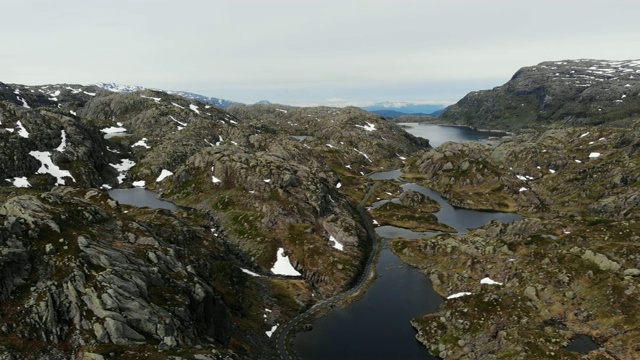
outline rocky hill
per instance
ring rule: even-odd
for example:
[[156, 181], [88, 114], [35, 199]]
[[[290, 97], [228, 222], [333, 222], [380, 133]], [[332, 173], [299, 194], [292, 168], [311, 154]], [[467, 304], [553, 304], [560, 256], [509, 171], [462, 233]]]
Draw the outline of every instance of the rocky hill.
[[553, 124], [572, 124], [577, 125], [610, 123], [640, 115], [640, 61], [566, 60], [562, 61], [545, 62], [520, 69], [506, 84], [489, 90], [471, 92], [457, 103], [447, 108], [440, 118], [449, 123], [467, 125], [479, 128], [515, 129], [537, 127]]
[[[371, 184], [365, 174], [384, 167], [400, 166], [406, 157], [419, 150], [429, 148], [428, 141], [416, 138], [386, 120], [356, 108], [286, 108], [276, 105], [236, 106], [229, 113], [206, 103], [157, 91], [115, 92], [92, 86], [68, 85], [29, 86], [0, 84], [0, 216], [3, 226], [0, 230], [0, 355], [12, 358], [117, 358], [166, 358], [170, 356], [211, 358], [273, 358], [275, 350], [269, 337], [277, 326], [314, 303], [347, 289], [357, 278], [372, 247], [355, 207]], [[105, 191], [117, 187], [129, 187], [133, 184], [160, 192], [182, 208], [174, 211], [119, 205]], [[287, 273], [277, 269], [281, 261], [291, 264]]]
[[418, 340], [425, 344], [433, 354], [446, 359], [501, 358], [537, 359], [556, 358], [569, 359], [580, 358], [580, 354], [566, 351], [564, 347], [577, 334], [589, 335], [601, 348], [581, 358], [596, 359], [636, 359], [640, 356], [638, 324], [640, 311], [638, 296], [640, 273], [640, 195], [640, 121], [634, 118], [626, 126], [576, 127], [524, 133], [495, 144], [465, 143], [447, 143], [408, 159], [404, 170], [406, 177], [438, 190], [452, 203], [466, 208], [514, 211], [527, 215], [525, 219], [508, 224], [493, 222], [463, 235], [445, 234], [422, 240], [394, 240], [393, 250], [406, 261], [416, 266], [429, 276], [438, 292], [447, 299], [438, 312], [414, 320], [412, 324], [418, 331]]

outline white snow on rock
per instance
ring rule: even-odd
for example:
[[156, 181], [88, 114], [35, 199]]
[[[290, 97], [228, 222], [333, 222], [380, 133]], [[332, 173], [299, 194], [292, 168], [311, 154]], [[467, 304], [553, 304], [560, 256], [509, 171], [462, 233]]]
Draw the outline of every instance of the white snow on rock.
[[338, 250], [343, 251], [344, 251], [344, 245], [336, 240], [333, 236], [330, 236], [330, 239], [329, 239], [332, 243], [332, 247], [333, 247]]
[[31, 107], [27, 104], [26, 100], [18, 96], [17, 95], [17, 100], [21, 101], [22, 102], [22, 106], [25, 108], [29, 108]]
[[69, 111], [70, 113], [71, 114], [75, 116], [77, 116], [77, 113], [75, 111], [71, 110]]
[[372, 224], [375, 225], [379, 225], [379, 222], [377, 220], [373, 219]]
[[366, 153], [362, 152], [355, 148], [354, 149], [355, 151], [362, 155], [370, 162], [372, 162], [372, 161], [368, 156]]
[[519, 192], [527, 191], [528, 189], [525, 187], [523, 187], [519, 189]]
[[221, 180], [218, 178], [214, 176], [212, 176], [212, 181], [214, 184], [219, 183], [221, 183]]
[[55, 151], [62, 152], [64, 152], [66, 148], [66, 134], [65, 130], [62, 130], [61, 133], [61, 142], [59, 146], [55, 149]]
[[29, 138], [29, 133], [22, 124], [21, 121], [17, 121], [16, 125], [18, 128], [18, 133], [21, 137], [25, 138]]
[[573, 160], [577, 163], [581, 163], [583, 162], [577, 159]]
[[592, 152], [591, 154], [590, 152], [589, 158], [596, 158], [600, 157], [601, 154], [597, 152]]
[[161, 98], [152, 97], [141, 95], [140, 95], [142, 98], [151, 99], [155, 101], [157, 103], [159, 103], [161, 100]]
[[254, 277], [260, 277], [260, 275], [247, 269], [241, 268], [240, 268], [242, 272]]
[[120, 173], [118, 177], [117, 178], [119, 183], [121, 184], [126, 176], [126, 172], [136, 165], [136, 163], [128, 159], [122, 159], [120, 164], [108, 164], [113, 167]]
[[367, 125], [364, 126], [360, 125], [354, 125], [357, 127], [364, 129], [366, 131], [375, 131], [376, 129], [375, 124], [369, 123], [367, 121]]
[[130, 146], [133, 147], [140, 146], [145, 148], [150, 149], [151, 147], [147, 145], [146, 140], [147, 142], [147, 138], [142, 138], [142, 139], [138, 141], [132, 145]]
[[486, 278], [481, 279], [480, 283], [482, 284], [497, 285], [503, 285], [503, 283], [499, 282], [497, 282], [493, 280], [488, 277], [484, 277]]
[[57, 178], [56, 185], [65, 185], [65, 181], [62, 177], [70, 177], [75, 183], [75, 180], [69, 171], [60, 169], [57, 165], [53, 164], [51, 157], [51, 152], [31, 151], [29, 154], [41, 162], [41, 167], [35, 172], [39, 174], [43, 174], [47, 173]]
[[96, 96], [96, 93], [92, 93], [85, 91], [82, 92], [85, 94], [91, 96]]
[[327, 146], [331, 148], [336, 148], [334, 146], [330, 144], [326, 144]]
[[550, 169], [549, 168], [549, 172], [553, 174], [556, 173], [556, 170]]
[[122, 133], [127, 131], [127, 129], [121, 126], [115, 127], [112, 126], [112, 127], [105, 128], [100, 130], [102, 132], [106, 134], [117, 133]]
[[145, 182], [144, 180], [139, 180], [141, 181], [136, 181], [132, 183], [134, 187], [137, 187], [144, 188], [146, 183]]
[[281, 112], [286, 113], [289, 111], [282, 109], [276, 109], [276, 111], [280, 111]]
[[337, 187], [338, 189], [342, 187], [342, 185], [339, 181], [336, 185], [336, 189]]
[[160, 182], [166, 178], [173, 175], [173, 174], [171, 171], [164, 169], [160, 172], [162, 173], [157, 177], [156, 182]]
[[100, 188], [104, 190], [111, 190], [112, 188], [111, 186], [107, 184], [102, 184]]
[[465, 296], [471, 295], [473, 293], [467, 292], [460, 292], [451, 295], [446, 298], [449, 299], [453, 299]]
[[198, 106], [197, 106], [194, 104], [190, 104], [189, 106], [191, 110], [192, 110], [198, 114], [200, 114], [200, 111], [198, 110]]
[[302, 276], [292, 265], [289, 259], [289, 257], [284, 254], [284, 248], [279, 248], [277, 251], [276, 259], [275, 263], [271, 269], [271, 272], [277, 275], [294, 276]]
[[276, 330], [279, 325], [280, 324], [278, 324], [274, 325], [271, 329], [271, 330], [265, 332], [268, 337], [270, 338]]
[[186, 128], [187, 124], [179, 121], [174, 117], [170, 115], [169, 116], [172, 120], [180, 125], [179, 127], [180, 129], [180, 126], [184, 128], [185, 126]]
[[590, 133], [591, 132], [587, 132], [583, 134], [579, 137], [582, 138], [589, 135]]
[[9, 179], [6, 179], [6, 181], [11, 182], [13, 186], [17, 187], [26, 188], [30, 187], [31, 186], [26, 177], [14, 177], [14, 179], [13, 180]]
[[266, 183], [270, 183], [271, 179], [264, 179], [263, 181]]
[[527, 181], [527, 177], [525, 176], [520, 175], [516, 175], [517, 178], [522, 181]]
[[184, 107], [178, 104], [172, 102], [171, 104], [182, 109], [186, 109]]

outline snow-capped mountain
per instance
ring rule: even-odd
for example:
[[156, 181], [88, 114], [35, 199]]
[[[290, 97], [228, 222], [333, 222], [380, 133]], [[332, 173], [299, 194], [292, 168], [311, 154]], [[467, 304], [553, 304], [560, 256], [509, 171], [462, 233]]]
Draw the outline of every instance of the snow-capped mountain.
[[[152, 90], [159, 91], [174, 95], [181, 96], [185, 98], [199, 101], [211, 104], [221, 108], [227, 108], [233, 105], [242, 103], [229, 100], [206, 96], [189, 92], [181, 91], [176, 91], [160, 89], [149, 89]], [[93, 85], [103, 89], [114, 92], [133, 92], [148, 89], [140, 86], [125, 85], [112, 83], [98, 83]]]
[[93, 84], [96, 86], [112, 92], [133, 92], [143, 90], [147, 89], [146, 88], [139, 86], [126, 85], [111, 83], [96, 83], [98, 84]]

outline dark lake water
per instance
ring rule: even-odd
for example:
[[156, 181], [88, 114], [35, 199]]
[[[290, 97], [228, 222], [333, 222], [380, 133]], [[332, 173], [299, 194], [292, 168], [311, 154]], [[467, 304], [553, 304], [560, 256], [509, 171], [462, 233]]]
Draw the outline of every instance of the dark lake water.
[[504, 133], [499, 133], [484, 131], [478, 131], [467, 127], [453, 126], [436, 125], [417, 123], [399, 123], [398, 125], [403, 126], [404, 130], [415, 136], [429, 139], [432, 147], [436, 147], [447, 141], [479, 141], [488, 139], [494, 137], [505, 135]]
[[161, 200], [156, 197], [159, 195], [152, 191], [141, 188], [132, 188], [128, 189], [115, 189], [108, 191], [109, 195], [120, 203], [140, 207], [159, 208], [171, 210], [175, 210], [179, 208], [169, 201]]
[[[436, 311], [444, 299], [433, 290], [430, 280], [413, 268], [403, 262], [385, 246], [382, 250], [376, 268], [378, 277], [362, 297], [345, 308], [333, 310], [313, 323], [312, 331], [297, 333], [294, 342], [294, 347], [299, 356], [305, 359], [438, 359], [429, 354], [426, 348], [415, 340], [416, 331], [410, 325], [411, 319]], [[436, 215], [440, 221], [455, 228], [460, 233], [466, 233], [468, 229], [481, 226], [493, 220], [509, 222], [522, 218], [515, 214], [476, 211], [456, 208], [450, 205], [436, 191], [414, 184], [405, 184], [401, 186], [405, 190], [411, 189], [422, 193], [439, 202], [442, 208]], [[485, 139], [494, 135], [460, 127], [444, 127], [433, 125], [413, 124], [415, 131], [406, 130], [412, 134], [430, 139], [433, 147], [447, 141], [465, 141]], [[375, 229], [385, 245], [394, 237], [416, 239], [435, 235], [431, 232], [418, 233], [405, 229], [389, 226], [382, 226]], [[401, 174], [399, 170], [368, 175], [370, 179], [378, 180], [399, 179]]]
[[313, 330], [296, 334], [295, 350], [302, 359], [438, 359], [429, 355], [428, 350], [415, 339], [415, 330], [409, 325], [410, 320], [423, 314], [436, 311], [442, 299], [433, 289], [429, 280], [423, 275], [407, 265], [388, 249], [384, 248], [381, 252], [377, 267], [378, 277], [362, 299], [343, 309], [334, 310], [314, 323]]
[[589, 336], [582, 334], [574, 336], [574, 337], [566, 348], [566, 350], [583, 354], [586, 354], [601, 347], [598, 344], [594, 343], [592, 339]]

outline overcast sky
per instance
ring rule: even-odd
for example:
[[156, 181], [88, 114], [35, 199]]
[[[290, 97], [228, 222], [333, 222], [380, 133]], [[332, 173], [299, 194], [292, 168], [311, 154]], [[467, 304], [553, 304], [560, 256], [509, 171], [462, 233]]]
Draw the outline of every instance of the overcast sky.
[[253, 102], [263, 99], [294, 105], [325, 104], [339, 105], [383, 101], [455, 102], [469, 91], [489, 88], [503, 84], [521, 67], [549, 60], [588, 58], [620, 60], [640, 58], [640, 0], [606, 0], [547, 1], [483, 0], [322, 0], [179, 0], [19, 0], [3, 2], [0, 24], [0, 82], [25, 84], [110, 82], [192, 92], [244, 102]]

